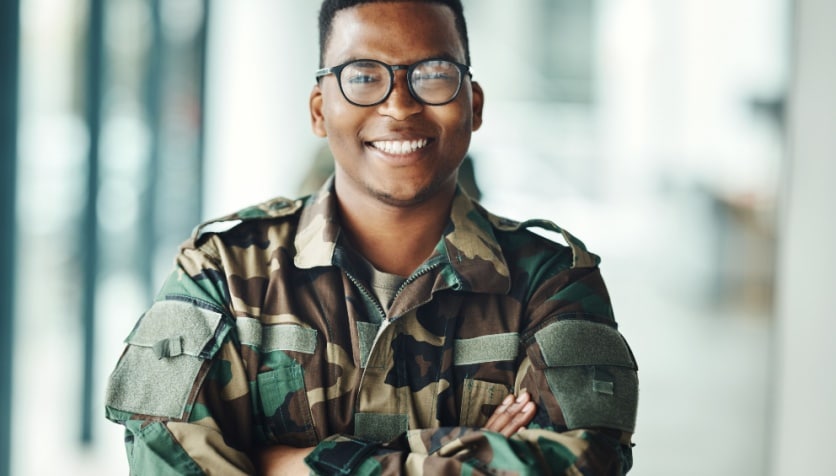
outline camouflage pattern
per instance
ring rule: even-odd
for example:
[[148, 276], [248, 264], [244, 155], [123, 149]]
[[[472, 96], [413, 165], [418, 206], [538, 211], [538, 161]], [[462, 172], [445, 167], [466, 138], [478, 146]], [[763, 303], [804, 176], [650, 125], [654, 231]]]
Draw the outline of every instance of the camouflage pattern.
[[[317, 474], [562, 474], [624, 474], [630, 467], [637, 394], [636, 365], [618, 332], [596, 257], [572, 236], [546, 221], [517, 222], [493, 216], [459, 191], [454, 199], [448, 226], [431, 256], [403, 283], [387, 315], [358, 276], [358, 268], [341, 240], [331, 180], [316, 194], [300, 200], [276, 199], [198, 227], [176, 258], [176, 268], [127, 340], [127, 348], [110, 379], [106, 410], [108, 419], [124, 424], [132, 474], [254, 474], [256, 451], [268, 445], [318, 446], [306, 460]], [[511, 439], [480, 429], [506, 395], [528, 389], [538, 409], [533, 422]], [[582, 348], [559, 350], [563, 321], [584, 322]], [[593, 405], [574, 403], [588, 397], [559, 400], [555, 395], [589, 379]], [[537, 225], [562, 234], [568, 246], [552, 242], [526, 229]], [[575, 421], [595, 424], [581, 429], [567, 424], [562, 404]], [[619, 419], [607, 417], [613, 404], [618, 407]], [[559, 373], [568, 368], [577, 374]]]

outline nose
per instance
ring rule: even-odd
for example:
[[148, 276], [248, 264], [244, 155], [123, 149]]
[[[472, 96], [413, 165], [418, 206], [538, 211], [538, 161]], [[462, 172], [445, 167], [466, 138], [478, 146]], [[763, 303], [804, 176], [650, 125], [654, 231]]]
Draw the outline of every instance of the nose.
[[408, 84], [407, 71], [396, 71], [393, 82], [392, 89], [386, 100], [379, 105], [378, 110], [380, 114], [388, 116], [398, 120], [403, 120], [422, 111], [424, 106], [411, 94]]

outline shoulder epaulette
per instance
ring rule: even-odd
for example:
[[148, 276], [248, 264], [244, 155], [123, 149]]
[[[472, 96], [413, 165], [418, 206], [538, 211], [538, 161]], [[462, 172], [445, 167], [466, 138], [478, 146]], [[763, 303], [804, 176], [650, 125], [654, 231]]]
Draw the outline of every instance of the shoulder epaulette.
[[192, 239], [196, 241], [208, 234], [226, 232], [247, 221], [280, 218], [290, 216], [296, 213], [302, 208], [304, 201], [303, 199], [294, 200], [282, 197], [278, 197], [267, 201], [241, 210], [234, 213], [211, 220], [200, 224], [193, 230]]
[[485, 212], [488, 219], [495, 228], [504, 231], [517, 231], [521, 229], [539, 228], [560, 234], [572, 251], [573, 255], [573, 268], [592, 267], [597, 266], [599, 260], [597, 256], [589, 252], [583, 242], [567, 231], [550, 220], [540, 219], [530, 219], [521, 222], [494, 215], [489, 212]]

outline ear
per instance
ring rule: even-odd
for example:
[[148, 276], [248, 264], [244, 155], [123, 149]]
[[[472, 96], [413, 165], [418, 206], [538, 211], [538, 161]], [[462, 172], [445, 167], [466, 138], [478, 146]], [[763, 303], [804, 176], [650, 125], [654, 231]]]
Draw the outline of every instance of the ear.
[[472, 131], [476, 131], [482, 126], [482, 115], [484, 103], [484, 94], [482, 89], [478, 82], [471, 82], [472, 94]]
[[309, 106], [311, 118], [311, 124], [314, 134], [324, 139], [327, 135], [325, 125], [325, 119], [323, 115], [323, 103], [322, 92], [319, 84], [315, 84], [311, 92], [309, 100]]

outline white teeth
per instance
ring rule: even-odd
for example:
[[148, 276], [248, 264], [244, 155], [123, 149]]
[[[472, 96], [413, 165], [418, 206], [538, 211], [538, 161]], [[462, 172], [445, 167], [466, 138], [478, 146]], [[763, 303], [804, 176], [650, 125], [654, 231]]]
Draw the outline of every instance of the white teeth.
[[428, 142], [427, 138], [418, 140], [406, 141], [375, 141], [371, 144], [376, 148], [386, 153], [397, 155], [408, 154], [416, 151], [426, 146]]

